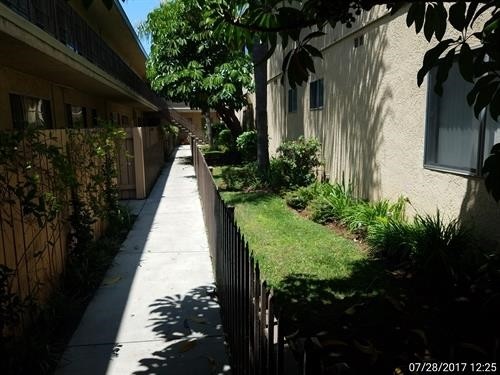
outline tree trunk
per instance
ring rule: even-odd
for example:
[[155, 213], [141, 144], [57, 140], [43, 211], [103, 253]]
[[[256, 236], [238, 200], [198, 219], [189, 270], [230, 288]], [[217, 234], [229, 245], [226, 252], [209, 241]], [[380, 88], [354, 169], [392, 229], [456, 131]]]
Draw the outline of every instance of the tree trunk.
[[215, 107], [215, 109], [221, 119], [226, 125], [231, 132], [234, 139], [235, 139], [242, 133], [242, 129], [241, 124], [236, 115], [234, 110], [231, 109], [222, 105]]
[[210, 148], [214, 147], [213, 146], [213, 141], [212, 126], [210, 116], [210, 111], [208, 110], [202, 110], [202, 114], [206, 128], [207, 136]]
[[257, 162], [259, 171], [265, 174], [269, 168], [269, 154], [267, 114], [267, 60], [264, 59], [267, 51], [267, 46], [263, 43], [256, 42], [253, 48], [252, 55], [253, 53], [254, 70], [255, 92], [256, 99], [255, 102], [255, 109], [256, 111], [255, 122], [257, 134]]

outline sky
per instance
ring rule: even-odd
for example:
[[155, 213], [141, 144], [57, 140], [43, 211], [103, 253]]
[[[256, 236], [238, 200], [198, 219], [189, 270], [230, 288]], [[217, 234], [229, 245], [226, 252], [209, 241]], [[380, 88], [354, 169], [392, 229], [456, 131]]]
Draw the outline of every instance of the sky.
[[[136, 29], [136, 33], [139, 24], [146, 19], [148, 13], [160, 5], [161, 0], [126, 0], [120, 2], [132, 25]], [[141, 42], [143, 45], [145, 50], [149, 55], [150, 49], [150, 43], [146, 38], [141, 38]]]

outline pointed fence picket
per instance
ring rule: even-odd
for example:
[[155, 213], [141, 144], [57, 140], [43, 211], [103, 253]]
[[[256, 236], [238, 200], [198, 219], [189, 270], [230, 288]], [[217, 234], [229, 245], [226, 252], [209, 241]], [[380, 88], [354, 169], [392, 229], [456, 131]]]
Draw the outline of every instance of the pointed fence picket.
[[275, 305], [274, 293], [262, 279], [258, 262], [251, 253], [246, 241], [234, 219], [234, 208], [228, 207], [222, 199], [214, 181], [211, 172], [198, 147], [196, 138], [191, 137], [191, 145], [193, 158], [203, 210], [217, 288], [217, 292], [221, 307], [222, 322], [230, 348], [232, 370], [234, 375], [284, 375], [284, 356], [285, 338], [281, 324], [279, 311]]

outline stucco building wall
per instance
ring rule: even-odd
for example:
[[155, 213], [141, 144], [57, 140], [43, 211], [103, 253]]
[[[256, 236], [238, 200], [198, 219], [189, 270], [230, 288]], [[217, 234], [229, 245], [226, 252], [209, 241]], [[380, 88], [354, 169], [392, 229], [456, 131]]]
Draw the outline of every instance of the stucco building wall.
[[[500, 224], [500, 208], [486, 192], [482, 178], [435, 171], [423, 168], [428, 86], [426, 81], [419, 89], [416, 83], [416, 73], [420, 69], [424, 53], [430, 48], [425, 38], [406, 26], [406, 11], [393, 16], [386, 15], [381, 8], [367, 15], [352, 29], [341, 27], [330, 31], [316, 44], [323, 51], [324, 59], [316, 63], [316, 73], [309, 80], [324, 78], [324, 104], [322, 109], [314, 110], [309, 109], [309, 83], [298, 88], [298, 108], [296, 113], [289, 113], [287, 105], [288, 85], [280, 85], [282, 53], [278, 52], [269, 64], [268, 96], [270, 151], [274, 152], [282, 141], [303, 135], [316, 138], [321, 142], [326, 174], [334, 181], [346, 180], [352, 182], [358, 196], [369, 199], [409, 197], [408, 213], [435, 214], [438, 209], [448, 217], [458, 217], [472, 224], [477, 232], [485, 238], [497, 242], [500, 238], [498, 228]], [[355, 48], [353, 42], [363, 34], [363, 45]]]

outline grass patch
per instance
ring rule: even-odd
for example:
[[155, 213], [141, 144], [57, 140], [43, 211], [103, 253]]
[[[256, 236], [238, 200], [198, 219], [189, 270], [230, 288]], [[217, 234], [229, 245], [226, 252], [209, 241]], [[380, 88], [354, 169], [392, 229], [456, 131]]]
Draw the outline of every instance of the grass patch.
[[[498, 358], [500, 299], [498, 289], [500, 282], [500, 253], [493, 251], [478, 251], [473, 240], [458, 221], [445, 222], [438, 212], [436, 216], [419, 216], [411, 223], [404, 218], [404, 198], [394, 203], [388, 201], [366, 202], [352, 197], [349, 187], [343, 184], [330, 185], [317, 183], [286, 194], [285, 200], [267, 192], [222, 192], [225, 202], [234, 206], [236, 219], [261, 267], [263, 277], [275, 289], [279, 304], [285, 310], [282, 319], [286, 332], [291, 335], [289, 344], [300, 355], [304, 341], [316, 349], [316, 374], [322, 369], [350, 369], [345, 373], [374, 374], [406, 373], [408, 363], [422, 361], [464, 361], [487, 362]], [[307, 219], [306, 215], [322, 223], [331, 223], [360, 238], [365, 238], [372, 251], [324, 226]], [[220, 169], [214, 171], [216, 183], [225, 188]], [[301, 214], [287, 207], [286, 203], [298, 210], [304, 210]]]
[[[368, 255], [359, 248], [354, 242], [333, 234], [329, 229], [308, 220], [288, 209], [283, 199], [277, 196], [264, 193], [251, 193], [227, 192], [222, 195], [227, 203], [235, 206], [236, 218], [259, 262], [266, 279], [273, 287], [278, 288], [290, 274], [300, 274], [322, 279], [334, 279], [339, 280], [350, 278], [357, 265], [367, 260]], [[368, 277], [363, 280], [356, 280], [349, 289], [365, 288]]]
[[[258, 192], [249, 193], [235, 192], [223, 192], [223, 199], [230, 205], [235, 206], [235, 217], [259, 263], [263, 277], [275, 290], [280, 304], [287, 309], [287, 316], [293, 323], [293, 327], [300, 327], [303, 332], [314, 330], [318, 321], [323, 325], [322, 317], [331, 316], [334, 309], [338, 314], [350, 305], [352, 297], [376, 294], [388, 286], [380, 264], [367, 253], [358, 243], [340, 236], [326, 227], [308, 220], [287, 207], [283, 199], [273, 194]], [[314, 315], [319, 319], [310, 319]]]

